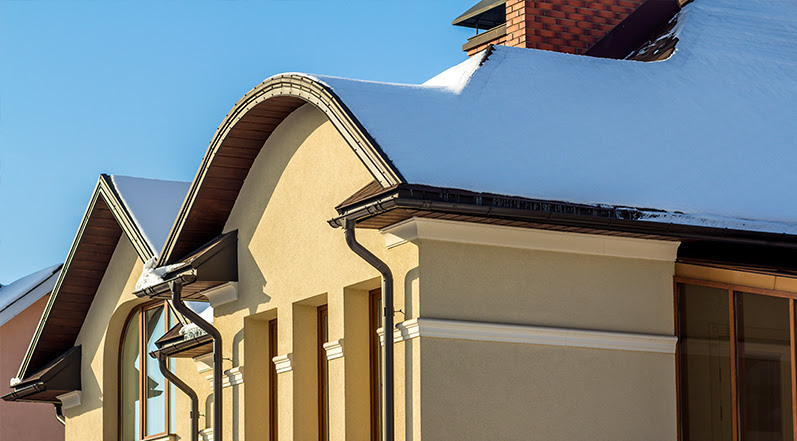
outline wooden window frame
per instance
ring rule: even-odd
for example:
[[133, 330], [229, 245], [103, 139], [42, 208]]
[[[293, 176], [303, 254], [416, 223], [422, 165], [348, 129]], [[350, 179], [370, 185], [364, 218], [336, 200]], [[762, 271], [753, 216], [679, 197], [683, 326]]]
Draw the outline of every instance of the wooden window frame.
[[797, 341], [797, 328], [795, 321], [797, 293], [751, 287], [742, 285], [674, 276], [674, 310], [675, 318], [674, 327], [678, 343], [676, 351], [676, 388], [677, 410], [678, 440], [683, 441], [684, 425], [686, 418], [682, 410], [683, 406], [682, 399], [686, 392], [682, 390], [681, 369], [681, 339], [680, 306], [678, 302], [678, 284], [692, 285], [726, 290], [728, 294], [729, 330], [732, 422], [732, 441], [739, 441], [740, 407], [738, 392], [739, 388], [737, 375], [738, 363], [737, 355], [738, 347], [737, 335], [738, 319], [736, 308], [736, 293], [740, 292], [788, 299], [789, 313], [791, 387], [792, 407], [792, 427], [793, 435], [797, 440]]
[[381, 289], [376, 289], [369, 292], [368, 324], [369, 328], [369, 372], [370, 394], [370, 426], [371, 440], [378, 441], [381, 437], [380, 386], [379, 359], [381, 355], [381, 345], [377, 331], [380, 326], [381, 309], [379, 306], [382, 299], [382, 293]]
[[138, 395], [140, 410], [138, 425], [139, 425], [139, 441], [161, 438], [170, 434], [171, 422], [171, 383], [165, 378], [165, 398], [166, 402], [165, 423], [165, 431], [157, 434], [146, 435], [146, 399], [145, 395], [146, 373], [146, 362], [149, 356], [146, 352], [145, 329], [145, 312], [163, 305], [166, 316], [164, 334], [169, 330], [170, 322], [174, 319], [168, 302], [164, 300], [155, 300], [137, 306], [131, 310], [123, 325], [118, 346], [117, 367], [117, 429], [119, 440], [123, 437], [122, 416], [122, 361], [123, 345], [128, 327], [133, 318], [137, 313], [138, 335], [138, 342], [140, 361]]
[[317, 308], [317, 356], [318, 366], [317, 370], [318, 374], [318, 437], [319, 441], [329, 441], [329, 428], [327, 424], [329, 413], [328, 402], [327, 398], [329, 385], [328, 382], [328, 365], [324, 345], [327, 339], [325, 334], [324, 323], [328, 323], [328, 309], [327, 305], [322, 305]]
[[269, 401], [269, 441], [277, 441], [278, 437], [278, 409], [277, 378], [276, 367], [273, 360], [277, 355], [277, 338], [278, 326], [277, 319], [273, 319], [268, 322], [268, 341], [269, 347], [268, 351], [269, 379], [268, 397]]

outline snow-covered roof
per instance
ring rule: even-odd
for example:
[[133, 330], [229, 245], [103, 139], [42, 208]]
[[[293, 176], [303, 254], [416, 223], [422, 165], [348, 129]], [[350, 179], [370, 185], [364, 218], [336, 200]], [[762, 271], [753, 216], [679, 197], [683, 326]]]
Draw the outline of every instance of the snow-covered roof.
[[111, 179], [116, 190], [134, 221], [153, 250], [159, 253], [166, 239], [183, 201], [190, 186], [190, 182], [159, 180], [116, 175], [112, 175]]
[[59, 264], [40, 270], [6, 285], [0, 287], [0, 326], [4, 325], [8, 321], [26, 309], [42, 297], [51, 292], [58, 278], [62, 264]]
[[593, 58], [546, 51], [496, 46], [489, 56], [478, 55], [420, 85], [379, 83], [313, 75], [341, 99], [408, 182], [517, 196], [591, 204], [652, 208], [648, 215], [653, 221], [706, 225], [762, 231], [797, 233], [797, 96], [797, 2], [790, 0], [697, 0], [680, 11], [677, 50], [668, 60], [650, 63]]

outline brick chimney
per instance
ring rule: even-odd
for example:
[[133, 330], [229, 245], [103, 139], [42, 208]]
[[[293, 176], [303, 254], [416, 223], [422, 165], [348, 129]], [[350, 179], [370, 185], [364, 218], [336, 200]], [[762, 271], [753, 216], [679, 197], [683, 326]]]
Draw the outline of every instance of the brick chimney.
[[[548, 50], [581, 55], [593, 55], [614, 58], [621, 58], [640, 45], [680, 8], [678, 0], [550, 0], [534, 1], [512, 0], [501, 1], [483, 0], [453, 21], [454, 25], [476, 28], [477, 35], [468, 40], [463, 49], [470, 57], [492, 44], [526, 48]], [[595, 53], [589, 51], [596, 46], [600, 46]]]

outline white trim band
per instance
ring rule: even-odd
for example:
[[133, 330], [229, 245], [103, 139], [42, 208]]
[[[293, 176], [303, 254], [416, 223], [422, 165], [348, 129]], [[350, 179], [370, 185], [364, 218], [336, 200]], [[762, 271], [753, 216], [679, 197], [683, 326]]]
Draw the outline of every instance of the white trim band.
[[445, 220], [424, 218], [412, 218], [381, 230], [387, 249], [419, 239], [425, 239], [472, 244], [560, 252], [674, 262], [680, 242], [589, 234], [504, 226]]
[[56, 397], [62, 404], [62, 409], [69, 409], [81, 405], [81, 391], [74, 391], [66, 393], [56, 396]]
[[272, 361], [275, 365], [275, 370], [277, 374], [291, 371], [293, 369], [292, 362], [292, 352], [287, 354], [273, 357]]
[[[243, 375], [243, 370], [244, 366], [240, 366], [238, 367], [232, 368], [226, 371], [222, 375], [222, 388], [224, 388], [243, 383], [244, 380]], [[213, 389], [213, 374], [206, 376], [206, 378], [210, 384], [212, 391]]]
[[394, 333], [394, 343], [419, 337], [441, 338], [541, 345], [618, 350], [675, 354], [677, 337], [668, 335], [642, 334], [531, 326], [419, 318], [399, 323]]
[[238, 299], [238, 282], [228, 282], [221, 285], [200, 292], [207, 297], [212, 307], [216, 308], [221, 305], [233, 302]]
[[343, 343], [343, 339], [332, 341], [322, 344], [325, 351], [327, 361], [343, 357], [343, 352], [344, 348]]

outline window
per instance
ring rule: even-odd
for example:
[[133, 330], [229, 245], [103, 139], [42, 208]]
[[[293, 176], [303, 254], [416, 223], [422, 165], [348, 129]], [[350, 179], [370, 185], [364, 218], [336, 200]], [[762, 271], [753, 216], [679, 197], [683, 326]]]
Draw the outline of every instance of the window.
[[157, 349], [155, 343], [169, 328], [173, 319], [165, 302], [158, 302], [145, 305], [134, 310], [128, 319], [121, 341], [120, 356], [120, 438], [124, 441], [137, 441], [148, 438], [161, 436], [173, 431], [174, 415], [173, 397], [175, 392], [161, 373], [156, 359], [150, 357], [149, 353]]
[[269, 320], [268, 327], [269, 332], [268, 337], [269, 351], [268, 349], [269, 385], [268, 393], [269, 401], [269, 441], [277, 441], [278, 437], [277, 424], [278, 418], [277, 379], [276, 367], [273, 360], [277, 355], [277, 319]]
[[317, 332], [318, 330], [317, 343], [318, 375], [318, 394], [319, 428], [319, 441], [329, 441], [329, 386], [328, 363], [325, 350], [323, 346], [328, 340], [328, 310], [326, 304], [317, 308]]
[[377, 440], [381, 439], [381, 421], [382, 407], [381, 398], [383, 385], [382, 370], [381, 344], [377, 330], [383, 326], [381, 289], [377, 289], [369, 292], [369, 335], [370, 369], [370, 378], [371, 440]]
[[707, 282], [681, 280], [677, 287], [677, 325], [679, 340], [679, 380], [681, 432], [683, 441], [712, 440], [745, 441], [793, 440], [794, 426], [793, 410], [797, 407], [797, 390], [795, 386], [795, 301], [792, 294]]

